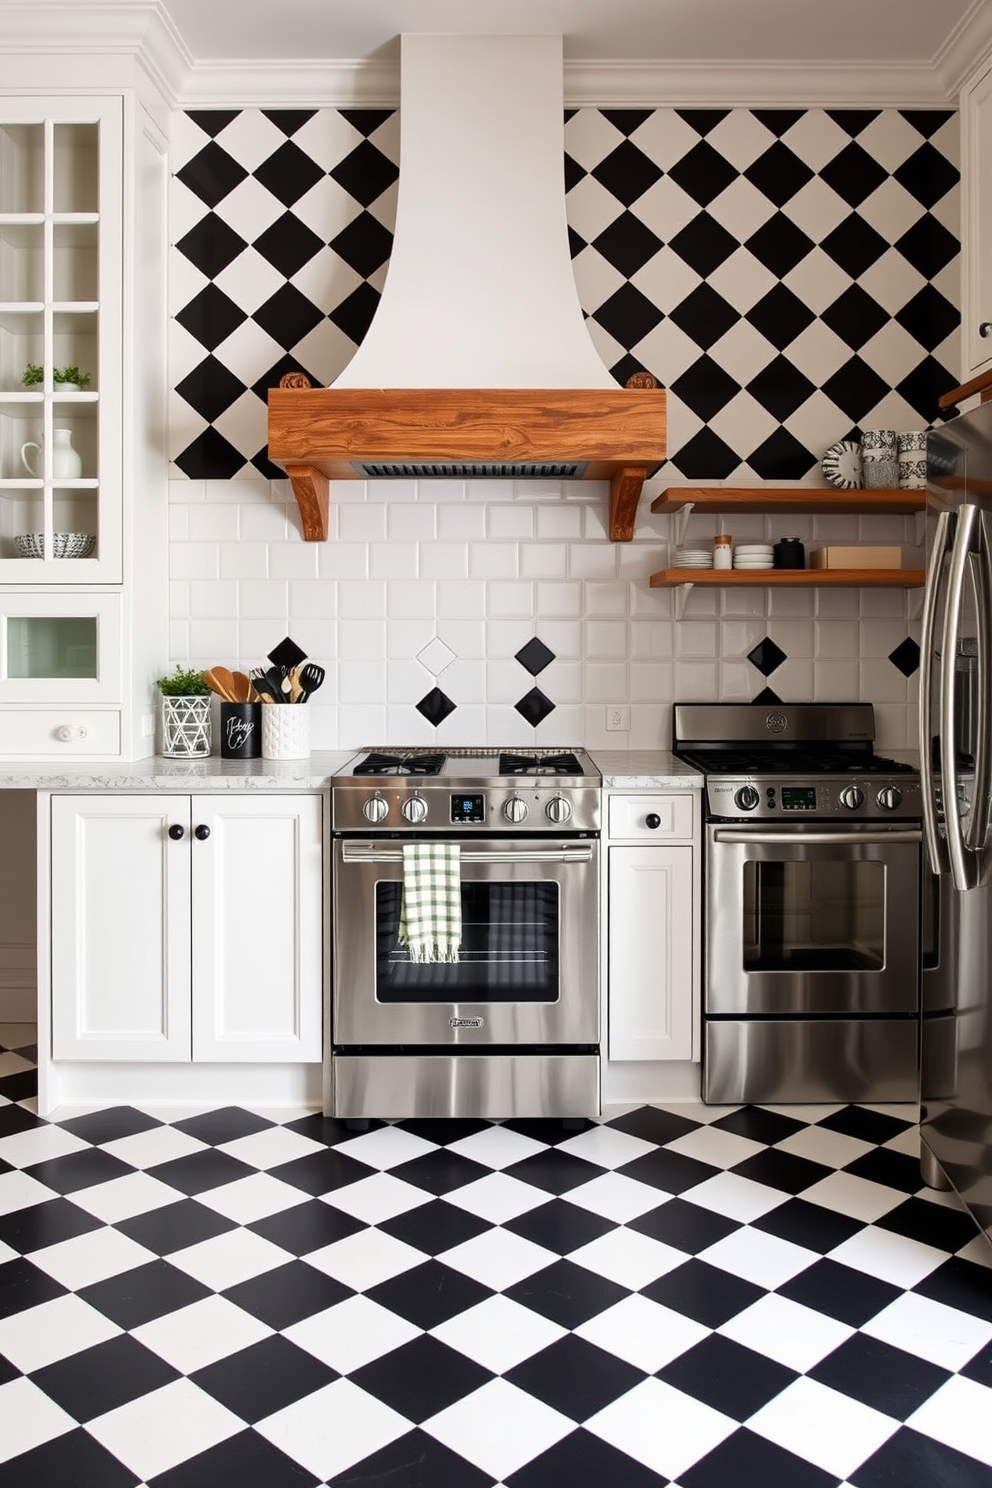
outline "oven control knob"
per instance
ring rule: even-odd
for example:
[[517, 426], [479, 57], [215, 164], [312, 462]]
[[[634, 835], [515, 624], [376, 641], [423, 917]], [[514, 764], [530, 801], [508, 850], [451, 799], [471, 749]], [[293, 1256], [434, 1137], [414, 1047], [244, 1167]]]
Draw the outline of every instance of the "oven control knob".
[[426, 819], [428, 810], [426, 801], [420, 796], [414, 796], [402, 803], [401, 814], [411, 824], [420, 824]]
[[515, 824], [522, 822], [528, 814], [528, 806], [520, 796], [512, 796], [503, 804], [503, 814], [506, 820]]
[[902, 794], [897, 788], [890, 786], [881, 788], [877, 795], [877, 803], [880, 808], [887, 810], [894, 810], [901, 804]]
[[751, 811], [759, 804], [760, 798], [758, 791], [752, 785], [745, 785], [735, 793], [734, 800], [737, 807], [742, 810]]
[[384, 820], [388, 812], [388, 804], [382, 796], [377, 794], [363, 804], [363, 814], [370, 823], [379, 823]]
[[550, 821], [556, 824], [562, 824], [570, 818], [572, 809], [570, 804], [564, 796], [553, 796], [546, 806], [546, 814]]
[[865, 799], [864, 793], [859, 786], [851, 785], [842, 789], [839, 795], [839, 803], [847, 809], [855, 810], [862, 806]]

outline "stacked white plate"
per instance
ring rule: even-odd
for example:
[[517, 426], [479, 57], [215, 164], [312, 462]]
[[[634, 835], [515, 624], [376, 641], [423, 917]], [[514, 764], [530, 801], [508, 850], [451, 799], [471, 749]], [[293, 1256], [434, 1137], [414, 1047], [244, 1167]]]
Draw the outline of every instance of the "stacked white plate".
[[707, 549], [676, 547], [673, 553], [673, 566], [677, 568], [711, 568], [713, 564], [712, 552]]
[[733, 565], [735, 569], [765, 569], [773, 567], [773, 548], [771, 544], [757, 543], [753, 544], [739, 544], [734, 548], [733, 559]]

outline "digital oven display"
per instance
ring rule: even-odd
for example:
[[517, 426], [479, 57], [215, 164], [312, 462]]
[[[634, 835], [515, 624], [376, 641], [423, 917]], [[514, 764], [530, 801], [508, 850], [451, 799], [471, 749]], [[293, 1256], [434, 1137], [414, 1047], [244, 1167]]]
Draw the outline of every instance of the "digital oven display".
[[450, 798], [450, 819], [453, 824], [466, 823], [485, 823], [484, 795], [480, 794], [453, 794]]
[[783, 787], [780, 792], [781, 806], [783, 810], [802, 811], [812, 811], [816, 809], [816, 787]]

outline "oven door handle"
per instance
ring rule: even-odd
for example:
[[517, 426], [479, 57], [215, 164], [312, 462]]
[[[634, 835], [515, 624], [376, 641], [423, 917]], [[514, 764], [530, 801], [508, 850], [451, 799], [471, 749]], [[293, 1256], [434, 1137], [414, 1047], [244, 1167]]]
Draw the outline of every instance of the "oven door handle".
[[[591, 843], [563, 844], [553, 848], [518, 849], [474, 851], [462, 849], [460, 854], [461, 862], [488, 864], [544, 863], [588, 863], [592, 861], [593, 849]], [[342, 862], [398, 863], [403, 861], [402, 849], [379, 847], [373, 844], [344, 841], [341, 845]]]
[[919, 843], [922, 839], [922, 831], [918, 828], [875, 831], [865, 830], [790, 833], [759, 830], [716, 829], [712, 835], [716, 843], [739, 844], [751, 846], [774, 845], [886, 845], [892, 843]]

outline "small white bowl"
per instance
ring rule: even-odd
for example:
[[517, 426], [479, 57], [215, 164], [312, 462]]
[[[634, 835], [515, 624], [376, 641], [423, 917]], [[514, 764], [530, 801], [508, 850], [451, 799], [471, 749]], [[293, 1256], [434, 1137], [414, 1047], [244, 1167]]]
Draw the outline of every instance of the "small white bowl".
[[[96, 540], [94, 534], [73, 532], [53, 532], [52, 537], [52, 558], [85, 558], [92, 553]], [[16, 535], [13, 539], [17, 555], [26, 558], [44, 558], [44, 536], [41, 532]]]

